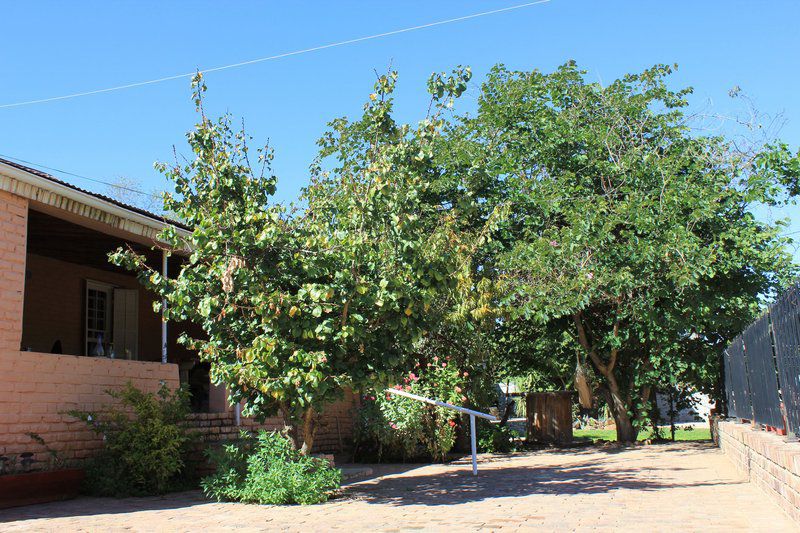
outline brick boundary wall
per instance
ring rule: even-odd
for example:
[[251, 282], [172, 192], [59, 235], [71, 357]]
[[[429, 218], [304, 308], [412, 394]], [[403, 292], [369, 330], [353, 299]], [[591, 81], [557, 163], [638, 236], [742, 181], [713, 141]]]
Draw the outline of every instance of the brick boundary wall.
[[747, 476], [748, 480], [757, 486], [780, 506], [795, 521], [800, 522], [800, 442], [789, 442], [786, 438], [754, 428], [748, 424], [713, 418], [711, 422], [714, 441], [731, 460], [737, 468]]
[[129, 381], [146, 392], [156, 392], [163, 382], [175, 389], [179, 384], [178, 365], [145, 362], [15, 351], [0, 351], [0, 453], [17, 455], [27, 451], [35, 452], [37, 460], [47, 460], [47, 453], [29, 437], [28, 432], [36, 433], [65, 460], [81, 460], [95, 453], [102, 445], [102, 439], [82, 422], [64, 413], [70, 410], [103, 411], [114, 401], [105, 391], [119, 389]]

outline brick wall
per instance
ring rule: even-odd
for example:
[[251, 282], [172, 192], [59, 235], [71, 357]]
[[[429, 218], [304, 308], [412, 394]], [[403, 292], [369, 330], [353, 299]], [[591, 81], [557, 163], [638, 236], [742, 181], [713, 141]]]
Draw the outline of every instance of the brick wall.
[[0, 190], [0, 350], [20, 350], [24, 290], [27, 230], [27, 200]]
[[81, 422], [65, 414], [66, 410], [101, 410], [113, 400], [104, 391], [123, 387], [129, 381], [142, 390], [155, 393], [163, 382], [174, 388], [179, 385], [177, 365], [150, 362], [132, 361], [3, 350], [0, 354], [0, 453], [17, 454], [27, 451], [37, 452], [37, 459], [45, 459], [42, 448], [31, 440], [27, 432], [37, 433], [65, 459], [83, 459], [102, 446], [102, 441]]
[[721, 449], [732, 461], [736, 467], [746, 475], [750, 481], [756, 485], [776, 502], [795, 520], [800, 522], [800, 443], [790, 441], [785, 437], [755, 429], [749, 424], [713, 419], [712, 424], [712, 431], [715, 440]]
[[[314, 441], [313, 451], [317, 453], [346, 454], [352, 450], [352, 444], [356, 403], [355, 397], [352, 393], [347, 392], [344, 399], [329, 406], [320, 417]], [[283, 420], [279, 417], [270, 417], [261, 424], [250, 418], [241, 417], [240, 426], [236, 426], [234, 411], [219, 413], [199, 413], [190, 415], [189, 426], [200, 434], [202, 443], [210, 444], [237, 439], [240, 430], [255, 431], [262, 429], [271, 430], [280, 430], [284, 428]]]

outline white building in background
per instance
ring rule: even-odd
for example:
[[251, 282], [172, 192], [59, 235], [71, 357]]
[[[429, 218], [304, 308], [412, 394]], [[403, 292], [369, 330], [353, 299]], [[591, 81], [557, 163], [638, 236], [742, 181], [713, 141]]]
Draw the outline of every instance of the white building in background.
[[[679, 411], [675, 419], [675, 423], [707, 422], [710, 415], [710, 411], [713, 406], [713, 402], [708, 395], [701, 393], [696, 393], [692, 396], [693, 402], [693, 406], [689, 408], [685, 408]], [[657, 394], [657, 405], [664, 423], [669, 423], [669, 413], [670, 409], [669, 396], [665, 394]]]

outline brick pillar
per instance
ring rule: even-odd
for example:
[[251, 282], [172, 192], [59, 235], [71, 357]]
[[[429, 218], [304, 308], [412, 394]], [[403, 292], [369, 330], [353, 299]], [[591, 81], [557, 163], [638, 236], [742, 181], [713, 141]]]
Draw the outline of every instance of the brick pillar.
[[19, 350], [22, 336], [22, 329], [25, 277], [28, 200], [0, 190], [0, 350]]

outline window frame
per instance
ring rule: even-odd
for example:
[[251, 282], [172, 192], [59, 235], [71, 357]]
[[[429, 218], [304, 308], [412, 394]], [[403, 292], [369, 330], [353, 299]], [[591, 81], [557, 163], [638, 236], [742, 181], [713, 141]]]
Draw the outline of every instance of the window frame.
[[85, 279], [84, 302], [84, 348], [86, 356], [93, 356], [91, 345], [95, 345], [97, 341], [97, 335], [90, 335], [90, 301], [89, 292], [90, 290], [106, 294], [106, 305], [104, 311], [104, 323], [105, 327], [102, 331], [93, 327], [92, 331], [103, 332], [104, 348], [104, 352], [111, 341], [113, 333], [113, 308], [114, 286], [110, 284], [89, 279]]

